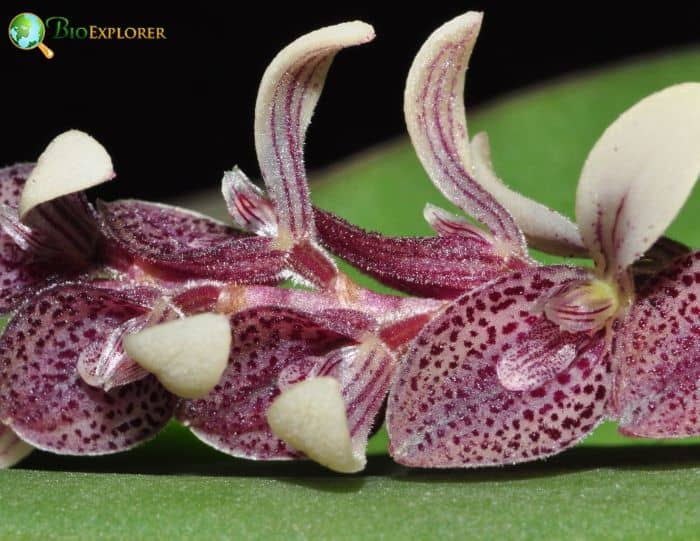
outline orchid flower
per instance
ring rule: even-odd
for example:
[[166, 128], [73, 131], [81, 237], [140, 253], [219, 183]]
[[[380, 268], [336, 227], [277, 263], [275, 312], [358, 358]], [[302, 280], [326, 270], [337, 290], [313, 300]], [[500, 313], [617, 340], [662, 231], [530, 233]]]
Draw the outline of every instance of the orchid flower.
[[[125, 352], [122, 339], [172, 319], [195, 334], [205, 316], [185, 317], [202, 312], [198, 296], [209, 289], [199, 278], [205, 269], [215, 278], [226, 277], [241, 283], [277, 281], [274, 265], [256, 273], [239, 263], [210, 265], [212, 250], [228, 249], [242, 236], [233, 229], [206, 217], [177, 208], [137, 201], [124, 201], [111, 204], [107, 218], [120, 214], [123, 224], [136, 228], [142, 248], [138, 255], [129, 251], [130, 245], [114, 241], [104, 213], [94, 209], [80, 191], [113, 178], [112, 160], [101, 145], [85, 133], [73, 130], [54, 138], [35, 165], [25, 164], [6, 168], [0, 178], [3, 200], [1, 219], [2, 235], [3, 311], [12, 311], [12, 318], [0, 341], [0, 420], [2, 431], [0, 465], [9, 466], [25, 456], [34, 447], [67, 454], [98, 454], [126, 449], [155, 434], [171, 418], [177, 399], [169, 390], [191, 397], [205, 395], [219, 379], [229, 352], [230, 330], [209, 326], [208, 347], [194, 353], [208, 354], [207, 363], [200, 363], [197, 380], [174, 364], [155, 367], [148, 363], [149, 355], [137, 355], [141, 365]], [[194, 343], [181, 347], [180, 354], [191, 359]], [[148, 251], [159, 251], [160, 257], [148, 257]], [[178, 327], [177, 337], [189, 335]]]
[[[481, 14], [469, 13], [445, 24], [429, 38], [415, 59], [408, 78], [405, 109], [411, 139], [433, 181], [445, 195], [490, 228], [495, 237], [506, 243], [518, 238], [522, 230], [535, 245], [559, 253], [580, 253], [582, 246], [594, 261], [594, 269], [530, 264], [526, 269], [502, 273], [498, 278], [455, 299], [423, 329], [412, 344], [392, 386], [386, 415], [392, 456], [403, 464], [428, 467], [480, 466], [522, 462], [551, 455], [575, 444], [606, 417], [619, 421], [623, 434], [653, 437], [676, 437], [700, 433], [697, 410], [699, 291], [698, 254], [682, 255], [647, 277], [638, 289], [633, 279], [633, 265], [655, 244], [686, 199], [700, 171], [700, 84], [690, 83], [673, 86], [646, 98], [621, 115], [597, 141], [583, 167], [576, 199], [577, 227], [557, 213], [537, 212], [538, 204], [506, 188], [492, 171], [484, 135], [469, 142], [463, 108], [464, 74], [480, 26]], [[471, 187], [476, 181], [493, 199], [484, 198]]]
[[317, 290], [308, 291], [259, 286], [230, 286], [222, 289], [210, 309], [229, 316], [233, 335], [230, 361], [219, 384], [203, 399], [181, 401], [177, 416], [199, 438], [218, 449], [235, 456], [258, 459], [286, 459], [307, 456], [337, 471], [350, 472], [364, 468], [366, 441], [384, 401], [403, 350], [442, 303], [431, 299], [407, 299], [374, 293], [351, 282], [317, 242], [316, 215], [311, 205], [303, 162], [303, 139], [332, 59], [340, 49], [367, 42], [374, 36], [373, 28], [359, 21], [321, 29], [297, 39], [278, 54], [264, 73], [258, 94], [255, 123], [256, 147], [269, 198], [237, 168], [223, 176], [222, 189], [231, 217], [240, 228], [270, 242], [274, 248], [286, 253], [286, 271]]
[[[174, 415], [201, 440], [226, 453], [252, 459], [310, 458], [338, 472], [354, 472], [364, 468], [366, 442], [386, 400], [391, 455], [402, 464], [434, 467], [495, 465], [548, 457], [576, 443], [605, 418], [617, 419], [624, 434], [667, 438], [698, 433], [697, 379], [700, 256], [661, 236], [690, 191], [700, 168], [700, 158], [689, 159], [700, 147], [700, 84], [677, 85], [646, 98], [622, 115], [600, 138], [583, 167], [577, 197], [577, 223], [507, 188], [492, 169], [486, 135], [468, 137], [463, 100], [465, 71], [480, 27], [481, 14], [468, 13], [440, 27], [421, 48], [408, 75], [405, 97], [406, 125], [419, 158], [438, 189], [475, 222], [428, 204], [423, 214], [438, 236], [393, 238], [363, 230], [311, 205], [302, 152], [306, 131], [334, 55], [341, 49], [371, 41], [374, 29], [362, 22], [343, 23], [304, 35], [282, 50], [265, 71], [256, 101], [255, 142], [267, 194], [236, 168], [223, 176], [222, 192], [236, 229], [184, 209], [129, 199], [91, 206], [81, 191], [114, 177], [110, 156], [94, 139], [74, 130], [57, 137], [36, 162], [0, 170], [3, 287], [0, 309], [12, 317], [0, 341], [0, 467], [11, 466], [36, 447], [63, 454], [103, 454], [127, 449], [152, 436]], [[384, 283], [418, 297], [385, 296], [358, 286], [339, 270], [326, 248]], [[595, 268], [538, 265], [527, 253], [527, 244], [560, 255], [591, 255]], [[278, 287], [284, 277], [309, 287], [303, 290]]]

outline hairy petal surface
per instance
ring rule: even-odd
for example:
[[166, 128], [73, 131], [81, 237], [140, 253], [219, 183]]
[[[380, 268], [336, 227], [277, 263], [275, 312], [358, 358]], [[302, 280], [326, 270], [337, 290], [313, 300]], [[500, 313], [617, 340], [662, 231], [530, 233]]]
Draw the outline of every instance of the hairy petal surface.
[[433, 237], [388, 237], [379, 233], [367, 232], [328, 212], [316, 210], [316, 224], [322, 243], [332, 252], [386, 285], [408, 293], [442, 299], [453, 298], [467, 290], [484, 283], [509, 270], [526, 267], [526, 260], [518, 257], [505, 257], [485, 241], [484, 237], [470, 236], [464, 234]]
[[110, 203], [99, 202], [98, 207], [102, 220], [105, 234], [149, 272], [165, 278], [180, 281], [197, 277], [244, 282], [275, 283], [284, 267], [284, 253], [271, 249], [271, 239], [245, 236], [231, 227], [200, 214], [170, 206], [133, 200], [123, 200]]
[[151, 376], [107, 392], [84, 383], [76, 367], [78, 363], [99, 358], [104, 344], [113, 330], [130, 319], [145, 314], [153, 294], [152, 290], [138, 289], [117, 291], [81, 284], [64, 284], [47, 289], [18, 310], [0, 339], [0, 422], [9, 425], [22, 439], [38, 448], [63, 454], [103, 454], [127, 449], [152, 436], [169, 421], [174, 408], [175, 399]]
[[[510, 274], [457, 299], [425, 327], [410, 349], [395, 378], [388, 400], [387, 421], [392, 456], [402, 464], [425, 467], [470, 467], [516, 463], [545, 457], [571, 446], [591, 431], [604, 416], [609, 379], [604, 340], [600, 338], [582, 341], [565, 337], [555, 338], [550, 324], [536, 308], [543, 300], [562, 287], [585, 276], [585, 271], [568, 267], [540, 267]], [[552, 351], [546, 344], [551, 341], [556, 348], [575, 346], [575, 352], [568, 366], [557, 360], [545, 377], [536, 365], [540, 360], [535, 357], [520, 365], [530, 376], [523, 386], [529, 390], [508, 390], [499, 379], [499, 362], [511, 351], [526, 346], [529, 339], [534, 339], [534, 347]]]
[[492, 195], [474, 180], [470, 153], [463, 94], [466, 70], [481, 24], [482, 17], [480, 13], [470, 12], [446, 23], [431, 35], [415, 57], [407, 79], [404, 101], [404, 111], [409, 134], [418, 156], [434, 184], [449, 200], [488, 227], [493, 234], [502, 241], [507, 243], [516, 254], [524, 255], [526, 249], [523, 235], [513, 218]]
[[656, 438], [680, 437], [700, 434], [700, 313], [700, 252], [696, 252], [679, 260], [646, 283], [638, 295], [626, 318], [618, 324], [613, 352], [614, 380], [614, 392], [611, 406], [612, 414], [619, 420], [621, 432], [628, 435]]
[[585, 244], [595, 261], [599, 272], [615, 277], [620, 275], [652, 246], [676, 216], [693, 187], [700, 171], [700, 83], [684, 83], [667, 88], [645, 98], [622, 114], [603, 134], [591, 151], [584, 165], [578, 187], [576, 206], [577, 221]]
[[305, 134], [316, 104], [320, 96], [328, 70], [336, 53], [346, 47], [362, 44], [372, 40], [374, 36], [373, 27], [358, 21], [323, 28], [302, 36], [282, 50], [273, 60], [264, 73], [257, 97], [255, 113], [255, 143], [262, 175], [275, 207], [280, 230], [278, 240], [282, 245], [305, 237], [314, 238], [313, 215], [306, 177], [303, 152]]

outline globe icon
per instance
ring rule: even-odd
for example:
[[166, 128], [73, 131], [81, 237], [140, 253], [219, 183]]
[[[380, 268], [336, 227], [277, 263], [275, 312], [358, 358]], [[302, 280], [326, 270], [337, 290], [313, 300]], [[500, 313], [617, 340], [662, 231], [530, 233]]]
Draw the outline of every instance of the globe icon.
[[30, 50], [38, 47], [47, 58], [51, 58], [54, 54], [49, 48], [42, 43], [45, 36], [45, 27], [41, 18], [34, 14], [25, 12], [17, 15], [11, 20], [8, 31], [10, 40], [15, 46], [23, 50]]

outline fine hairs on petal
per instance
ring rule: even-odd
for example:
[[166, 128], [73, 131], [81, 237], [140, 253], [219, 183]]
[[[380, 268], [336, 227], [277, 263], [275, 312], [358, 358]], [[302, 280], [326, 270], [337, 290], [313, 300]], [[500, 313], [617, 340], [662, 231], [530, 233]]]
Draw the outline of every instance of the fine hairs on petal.
[[255, 109], [255, 144], [262, 175], [275, 208], [279, 225], [279, 240], [287, 243], [286, 237], [296, 240], [305, 237], [314, 238], [313, 214], [306, 177], [303, 153], [305, 134], [316, 104], [321, 94], [326, 75], [336, 53], [343, 48], [370, 42], [374, 37], [374, 30], [369, 24], [358, 21], [323, 28], [302, 36], [282, 50], [273, 60], [264, 73], [259, 89]]

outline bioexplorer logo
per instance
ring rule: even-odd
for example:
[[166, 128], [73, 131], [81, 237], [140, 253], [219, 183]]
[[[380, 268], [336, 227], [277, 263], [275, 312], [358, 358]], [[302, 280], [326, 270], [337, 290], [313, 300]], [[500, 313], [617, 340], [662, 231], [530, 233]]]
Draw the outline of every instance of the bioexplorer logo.
[[21, 50], [31, 50], [37, 48], [42, 52], [47, 59], [53, 58], [54, 54], [52, 50], [47, 46], [43, 42], [46, 32], [46, 28], [42, 19], [33, 13], [26, 12], [16, 15], [9, 24], [8, 33], [11, 43]]
[[162, 40], [167, 39], [164, 27], [150, 26], [102, 26], [93, 24], [78, 26], [72, 24], [68, 17], [62, 16], [50, 16], [44, 21], [35, 14], [27, 12], [18, 14], [11, 20], [8, 31], [10, 41], [19, 49], [26, 50], [39, 49], [47, 59], [53, 58], [54, 52], [43, 43], [45, 36], [55, 40], [69, 39], [74, 40]]

